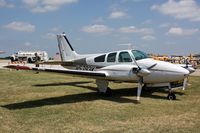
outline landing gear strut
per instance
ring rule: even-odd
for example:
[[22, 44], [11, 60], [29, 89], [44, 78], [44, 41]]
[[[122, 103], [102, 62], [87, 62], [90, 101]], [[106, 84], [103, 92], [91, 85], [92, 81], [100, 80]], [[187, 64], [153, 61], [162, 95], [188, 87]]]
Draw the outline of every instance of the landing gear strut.
[[97, 87], [99, 90], [99, 92], [104, 94], [105, 96], [110, 97], [112, 96], [112, 91], [108, 86], [109, 82], [106, 80], [101, 80], [97, 79], [96, 81]]

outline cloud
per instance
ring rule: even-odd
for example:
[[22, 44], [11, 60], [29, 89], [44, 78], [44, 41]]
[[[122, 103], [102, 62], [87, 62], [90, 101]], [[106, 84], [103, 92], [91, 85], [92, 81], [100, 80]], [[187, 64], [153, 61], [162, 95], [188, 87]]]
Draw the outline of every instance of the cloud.
[[145, 35], [147, 36], [143, 36], [142, 39], [147, 41], [151, 41], [157, 39], [155, 37], [150, 35]]
[[7, 3], [9, 2], [5, 0], [0, 0], [0, 7], [12, 8], [16, 6], [15, 5], [11, 3]]
[[111, 12], [111, 14], [109, 16], [110, 19], [117, 19], [128, 18], [128, 16], [126, 12], [120, 11], [115, 11]]
[[8, 24], [3, 26], [3, 28], [14, 30], [24, 32], [34, 32], [35, 30], [35, 26], [31, 24], [24, 22], [19, 22], [15, 21], [13, 22], [12, 22]]
[[144, 2], [146, 0], [122, 0], [122, 2]]
[[153, 23], [153, 20], [152, 19], [148, 19], [143, 22], [141, 23], [144, 25], [149, 25]]
[[170, 27], [171, 24], [169, 23], [163, 23], [158, 26], [162, 28], [166, 28]]
[[56, 34], [52, 33], [47, 33], [47, 34], [43, 36], [43, 38], [50, 39], [56, 39]]
[[49, 31], [45, 34], [41, 35], [42, 38], [51, 40], [55, 40], [56, 38], [56, 36], [57, 34], [62, 32], [61, 28], [62, 30], [61, 26], [56, 26], [58, 27], [53, 27], [47, 30]]
[[82, 31], [89, 33], [109, 33], [115, 31], [117, 31], [121, 33], [136, 33], [144, 35], [150, 35], [154, 34], [154, 30], [151, 28], [138, 28], [134, 26], [121, 27], [117, 29], [111, 28], [105, 25], [95, 24], [93, 25], [84, 26], [82, 29]]
[[89, 33], [108, 33], [112, 31], [112, 29], [105, 25], [101, 25], [96, 24], [92, 25], [84, 26], [82, 29], [82, 31]]
[[167, 2], [161, 5], [154, 5], [150, 8], [153, 10], [155, 10], [160, 12], [166, 15], [169, 15], [176, 18], [177, 19], [186, 19], [190, 21], [200, 21], [200, 8], [197, 4], [195, 0], [182, 0], [178, 1], [174, 0], [168, 0]]
[[50, 31], [56, 32], [60, 31], [60, 27], [53, 27], [55, 28], [51, 28]]
[[171, 27], [167, 33], [167, 35], [171, 35], [182, 36], [188, 36], [193, 35], [198, 32], [199, 32], [199, 29], [195, 28], [197, 29], [185, 29], [178, 27], [172, 27], [172, 29]]
[[119, 32], [124, 33], [134, 33], [147, 34], [153, 34], [154, 32], [155, 31], [151, 28], [138, 28], [134, 26], [129, 26], [127, 27], [123, 27], [119, 28]]
[[40, 13], [44, 13], [46, 12], [58, 10], [60, 7], [66, 4], [69, 4], [78, 2], [78, 0], [22, 0], [22, 1], [27, 8], [31, 8], [29, 9], [33, 12]]
[[102, 23], [106, 21], [101, 17], [99, 17], [93, 22], [98, 23]]
[[25, 42], [24, 45], [27, 46], [27, 47], [32, 45], [32, 43], [30, 42]]

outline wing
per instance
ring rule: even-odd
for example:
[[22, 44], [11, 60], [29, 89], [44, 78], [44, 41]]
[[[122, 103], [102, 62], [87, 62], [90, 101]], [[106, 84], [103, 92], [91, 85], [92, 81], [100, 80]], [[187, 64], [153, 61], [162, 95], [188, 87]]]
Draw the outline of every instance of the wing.
[[62, 61], [44, 61], [46, 62], [41, 62], [38, 64], [51, 65], [59, 65], [63, 63]]
[[65, 62], [61, 61], [48, 61], [46, 62], [40, 62], [40, 64], [45, 65], [56, 65], [67, 66], [65, 67], [69, 66], [67, 67], [73, 66], [80, 65], [73, 61], [63, 61]]
[[104, 71], [93, 71], [73, 70], [62, 68], [48, 68], [38, 67], [40, 68], [36, 67], [22, 66], [16, 65], [8, 65], [10, 66], [6, 66], [6, 68], [10, 68], [20, 70], [28, 70], [39, 71], [39, 72], [41, 71], [53, 73], [65, 74], [79, 76], [83, 77], [92, 78], [98, 79], [99, 78], [104, 79], [108, 76], [105, 76], [108, 74]]

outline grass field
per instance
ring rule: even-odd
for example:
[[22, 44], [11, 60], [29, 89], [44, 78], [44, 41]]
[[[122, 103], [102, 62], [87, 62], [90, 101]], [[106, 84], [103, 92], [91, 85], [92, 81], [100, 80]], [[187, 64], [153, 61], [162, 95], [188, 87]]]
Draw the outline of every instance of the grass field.
[[32, 72], [23, 71], [16, 71], [0, 70], [0, 133], [11, 132], [23, 133], [32, 132], [36, 133], [53, 132], [78, 132], [91, 133], [100, 132], [104, 133], [119, 132], [131, 133], [142, 132], [146, 133], [149, 132], [156, 133], [154, 132], [185, 133], [192, 132], [196, 133], [200, 132], [200, 77], [190, 77], [189, 81], [191, 85], [184, 91], [178, 90], [176, 91], [177, 100], [171, 101], [166, 100], [167, 91], [155, 90], [151, 93], [143, 91], [140, 104], [136, 102], [136, 84], [122, 83], [110, 83], [110, 86], [113, 90], [113, 97], [106, 97], [97, 93], [96, 85], [94, 84], [94, 80], [54, 74], [44, 73], [36, 74]]

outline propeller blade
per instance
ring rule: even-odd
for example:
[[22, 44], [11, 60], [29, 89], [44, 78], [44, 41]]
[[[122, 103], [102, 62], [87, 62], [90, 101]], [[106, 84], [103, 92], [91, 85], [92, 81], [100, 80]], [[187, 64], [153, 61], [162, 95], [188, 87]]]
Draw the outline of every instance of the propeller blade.
[[185, 77], [184, 80], [183, 84], [183, 88], [181, 89], [185, 90], [186, 86], [187, 88], [188, 77]]
[[135, 59], [134, 60], [135, 65], [139, 68], [137, 69], [141, 69], [139, 65], [137, 63]]
[[137, 96], [137, 101], [141, 100], [140, 99], [142, 89], [143, 81], [142, 82], [143, 78], [141, 77], [140, 76], [140, 81], [138, 83]]
[[156, 66], [158, 64], [156, 63], [151, 66], [147, 68], [149, 70]]

